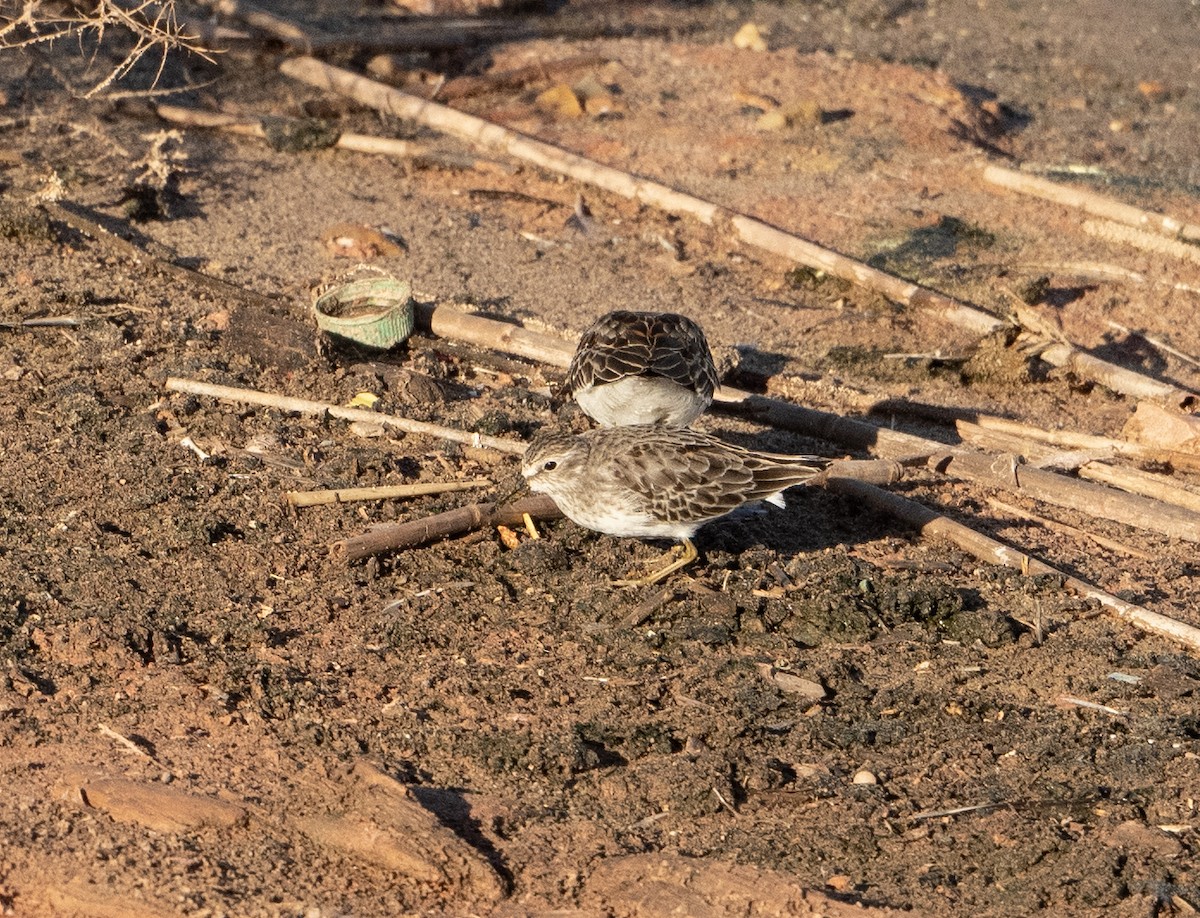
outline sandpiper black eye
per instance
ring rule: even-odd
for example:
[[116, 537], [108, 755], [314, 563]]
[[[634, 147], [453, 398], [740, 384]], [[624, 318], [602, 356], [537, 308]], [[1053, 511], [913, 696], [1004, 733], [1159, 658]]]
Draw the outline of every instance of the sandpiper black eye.
[[544, 463], [543, 468], [544, 470], [549, 471], [554, 470], [557, 466], [557, 462], [553, 460], [549, 460]]

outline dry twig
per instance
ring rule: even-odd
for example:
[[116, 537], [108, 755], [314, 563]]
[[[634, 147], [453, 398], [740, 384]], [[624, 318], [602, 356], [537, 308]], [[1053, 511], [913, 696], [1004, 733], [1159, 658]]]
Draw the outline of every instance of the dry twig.
[[362, 29], [352, 32], [334, 33], [309, 25], [301, 26], [260, 6], [240, 0], [203, 0], [208, 6], [298, 50], [308, 53], [318, 50], [351, 49], [355, 51], [372, 50], [456, 50], [484, 43], [535, 37], [545, 30], [525, 19], [500, 20], [495, 18], [431, 18], [421, 17], [374, 24], [369, 31]]
[[96, 96], [127, 75], [142, 58], [156, 50], [160, 61], [152, 83], [157, 84], [171, 51], [180, 50], [196, 54], [211, 62], [214, 51], [203, 46], [177, 19], [175, 0], [139, 0], [131, 4], [108, 0], [97, 0], [85, 10], [73, 4], [59, 5], [39, 0], [24, 0], [20, 12], [0, 25], [0, 50], [71, 41], [82, 42], [89, 35], [96, 46], [102, 45], [109, 30], [120, 32], [133, 39], [133, 46], [119, 63], [95, 85], [82, 94], [86, 99]]
[[430, 495], [476, 489], [490, 486], [491, 482], [486, 479], [475, 479], [470, 481], [452, 482], [428, 482], [386, 486], [286, 492], [288, 503], [295, 507], [306, 507], [359, 501], [391, 499]]
[[514, 455], [522, 455], [527, 445], [518, 442], [362, 409], [345, 407], [322, 402], [285, 396], [261, 391], [206, 383], [200, 381], [169, 377], [164, 385], [168, 390], [275, 408], [279, 410], [314, 416], [330, 416], [349, 421], [361, 421], [389, 426], [406, 432], [444, 439], [478, 448], [491, 449]]
[[361, 535], [339, 540], [331, 546], [332, 551], [350, 561], [360, 560], [377, 554], [420, 545], [472, 531], [502, 525], [506, 526], [523, 525], [525, 515], [536, 520], [559, 519], [562, 515], [551, 499], [543, 495], [535, 495], [499, 508], [490, 503], [472, 504], [429, 517], [408, 522], [382, 524]]
[[1083, 230], [1090, 235], [1109, 241], [1127, 244], [1148, 251], [1170, 256], [1178, 259], [1200, 264], [1200, 247], [1192, 244], [1111, 221], [1087, 220], [1082, 225]]
[[1112, 198], [1092, 192], [1062, 185], [1041, 177], [995, 165], [988, 165], [983, 171], [983, 178], [987, 181], [1008, 189], [1080, 209], [1091, 214], [1134, 227], [1149, 229], [1184, 239], [1200, 240], [1200, 226], [1122, 203]]
[[978, 453], [949, 452], [930, 458], [930, 466], [951, 476], [959, 475], [977, 483], [990, 484], [1049, 503], [1088, 513], [1092, 516], [1200, 543], [1200, 515], [1183, 508], [1023, 464], [1012, 454], [993, 456]]
[[1080, 466], [1078, 473], [1081, 477], [1186, 508], [1200, 514], [1200, 492], [1193, 490], [1173, 478], [1140, 470], [1114, 466], [1101, 462], [1089, 462]]
[[[268, 136], [261, 118], [229, 115], [170, 104], [159, 104], [154, 108], [160, 118], [172, 123], [186, 126], [220, 130], [228, 133], [264, 139]], [[402, 159], [416, 159], [435, 155], [427, 146], [409, 141], [350, 132], [340, 133], [332, 146], [355, 152], [384, 155]]]
[[1064, 430], [1051, 430], [1024, 423], [990, 415], [972, 414], [971, 421], [958, 421], [959, 431], [969, 430], [972, 422], [980, 428], [1012, 435], [1066, 449], [1079, 450], [1105, 451], [1145, 461], [1167, 464], [1181, 470], [1200, 471], [1200, 457], [1179, 451], [1149, 447], [1140, 443]]
[[1078, 538], [1090, 540], [1103, 547], [1116, 552], [1144, 560], [1153, 560], [1153, 555], [1125, 543], [1048, 518], [995, 498], [988, 498], [988, 504], [1001, 512], [1034, 522], [1050, 530]]

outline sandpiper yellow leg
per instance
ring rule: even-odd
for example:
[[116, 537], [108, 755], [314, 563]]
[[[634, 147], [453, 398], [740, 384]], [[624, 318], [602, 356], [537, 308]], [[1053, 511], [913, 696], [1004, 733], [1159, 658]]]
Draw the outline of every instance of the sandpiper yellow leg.
[[684, 538], [680, 546], [675, 547], [664, 559], [672, 557], [681, 547], [682, 551], [679, 557], [657, 570], [640, 578], [617, 581], [616, 585], [627, 586], [644, 586], [657, 584], [676, 572], [693, 563], [699, 556], [694, 544], [690, 538]]

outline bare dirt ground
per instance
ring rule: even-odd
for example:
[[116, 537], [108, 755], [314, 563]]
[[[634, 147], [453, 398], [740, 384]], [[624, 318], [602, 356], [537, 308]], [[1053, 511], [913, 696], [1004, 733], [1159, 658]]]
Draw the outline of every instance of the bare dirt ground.
[[[662, 590], [609, 585], [659, 555], [663, 546], [598, 536], [561, 521], [511, 551], [490, 531], [349, 566], [328, 545], [382, 520], [419, 518], [466, 502], [464, 495], [288, 511], [285, 490], [515, 476], [513, 459], [417, 436], [360, 437], [345, 424], [166, 393], [164, 379], [176, 375], [344, 404], [361, 391], [379, 395], [381, 410], [516, 439], [579, 418], [551, 401], [558, 372], [420, 334], [384, 357], [318, 344], [309, 287], [347, 267], [320, 240], [339, 221], [389, 226], [404, 248], [373, 263], [411, 281], [418, 296], [569, 336], [618, 306], [681, 311], [700, 320], [716, 347], [741, 352], [735, 382], [814, 406], [873, 419], [953, 444], [955, 430], [918, 406], [958, 407], [1117, 437], [1135, 402], [974, 337], [856, 287], [818, 279], [710, 229], [502, 159], [451, 169], [478, 152], [281, 77], [278, 46], [235, 46], [214, 65], [173, 62], [166, 80], [211, 80], [181, 101], [240, 114], [320, 115], [346, 130], [419, 139], [443, 158], [419, 164], [339, 151], [281, 153], [254, 139], [190, 130], [167, 142], [180, 182], [161, 219], [133, 220], [127, 194], [163, 125], [142, 101], [84, 102], [57, 88], [43, 59], [0, 54], [4, 151], [0, 152], [0, 321], [74, 315], [75, 328], [0, 327], [0, 909], [10, 915], [301, 916], [429, 914], [611, 916], [839, 913], [1185, 915], [1200, 907], [1200, 663], [1184, 647], [1134, 630], [1047, 578], [991, 566], [827, 491], [801, 490], [786, 510], [739, 518], [702, 532], [703, 560]], [[604, 59], [563, 79], [610, 93], [615, 111], [567, 119], [534, 104], [553, 80], [466, 99], [459, 106], [594, 159], [683, 188], [1004, 316], [1032, 281], [1048, 279], [1036, 309], [1074, 343], [1181, 387], [1200, 387], [1197, 369], [1109, 326], [1114, 321], [1200, 354], [1196, 307], [1200, 268], [1086, 236], [1078, 212], [988, 187], [979, 174], [985, 162], [1095, 167], [1110, 179], [1058, 177], [1200, 223], [1200, 8], [1193, 4], [927, 2], [847, 4], [569, 5], [557, 15], [606, 26], [604, 36], [533, 39], [415, 62], [433, 70], [487, 72], [592, 53]], [[996, 511], [982, 487], [918, 474], [895, 488], [1129, 600], [1200, 626], [1200, 567], [1193, 544], [1001, 494], [1004, 499], [1140, 549], [1130, 555]], [[276, 299], [255, 306], [144, 267], [28, 205], [47, 185], [153, 253]], [[841, 447], [711, 413], [700, 426], [768, 449], [843, 455]], [[748, 20], [764, 28], [770, 51], [735, 49], [729, 38]], [[757, 119], [775, 103], [801, 113], [790, 127], [762, 131]], [[368, 3], [343, 15], [342, 26], [387, 16]], [[50, 60], [70, 71], [76, 49], [58, 44]], [[572, 215], [581, 192], [592, 214], [586, 232]], [[271, 7], [310, 23], [321, 9]], [[331, 61], [361, 66], [368, 55], [343, 52]], [[821, 684], [816, 701], [790, 675]]]

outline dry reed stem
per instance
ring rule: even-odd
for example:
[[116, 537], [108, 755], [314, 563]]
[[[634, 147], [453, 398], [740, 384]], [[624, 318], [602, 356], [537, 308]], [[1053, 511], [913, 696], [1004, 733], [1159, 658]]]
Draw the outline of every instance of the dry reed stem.
[[515, 17], [503, 20], [492, 17], [430, 18], [418, 17], [390, 22], [382, 27], [376, 25], [370, 32], [362, 29], [354, 32], [333, 33], [308, 25], [302, 27], [290, 20], [244, 0], [202, 0], [205, 4], [223, 15], [233, 18], [297, 49], [307, 52], [336, 49], [413, 51], [456, 50], [483, 43], [534, 37], [541, 31], [527, 20]]
[[989, 165], [982, 171], [985, 181], [1018, 192], [1079, 209], [1096, 216], [1131, 226], [1155, 231], [1183, 239], [1200, 240], [1200, 226], [1123, 203], [1107, 196], [1063, 185], [1041, 177], [995, 165]]
[[978, 427], [1072, 450], [1110, 451], [1119, 455], [1157, 463], [1169, 464], [1176, 469], [1200, 472], [1200, 456], [1174, 450], [1161, 449], [1130, 441], [1064, 430], [1049, 430], [1022, 422], [989, 415], [972, 415], [972, 421], [958, 421], [959, 425], [975, 423]]
[[331, 551], [349, 561], [360, 560], [377, 554], [420, 545], [477, 530], [501, 525], [508, 526], [524, 525], [525, 515], [535, 520], [547, 520], [561, 518], [561, 512], [550, 498], [543, 495], [535, 495], [497, 509], [492, 503], [472, 504], [420, 519], [406, 522], [381, 524], [360, 535], [339, 540], [331, 545]]
[[1103, 547], [1115, 552], [1144, 560], [1153, 560], [1155, 556], [1122, 542], [1055, 520], [1048, 518], [990, 496], [987, 501], [990, 506], [1011, 516], [1037, 523], [1047, 529], [1076, 538], [1090, 540]]
[[1038, 500], [1087, 513], [1092, 516], [1194, 542], [1200, 542], [1200, 515], [1184, 508], [1020, 463], [1017, 456], [1010, 454], [995, 456], [977, 453], [951, 452], [929, 459], [930, 466], [948, 475], [962, 477], [975, 483], [988, 484], [1016, 493], [1021, 493]]
[[[171, 123], [185, 126], [219, 130], [228, 133], [265, 139], [266, 133], [260, 118], [237, 116], [168, 104], [157, 104], [155, 110], [159, 117]], [[333, 146], [354, 152], [382, 155], [403, 159], [412, 159], [430, 155], [431, 151], [426, 146], [408, 141], [348, 132], [339, 135]]]
[[304, 507], [361, 501], [391, 499], [431, 495], [483, 488], [492, 484], [488, 479], [475, 479], [470, 481], [452, 482], [429, 482], [384, 486], [286, 492], [286, 498], [293, 507]]
[[1151, 498], [1180, 506], [1200, 514], [1200, 492], [1195, 491], [1173, 478], [1136, 469], [1129, 469], [1100, 462], [1088, 462], [1077, 469], [1080, 477], [1115, 487]]
[[1200, 653], [1200, 629], [1121, 599], [1077, 577], [1065, 573], [1011, 546], [1005, 544], [899, 495], [853, 479], [838, 479], [830, 482], [830, 490], [854, 497], [917, 528], [923, 536], [945, 538], [979, 559], [1017, 569], [1030, 576], [1049, 574], [1062, 577], [1066, 586], [1083, 597], [1096, 600], [1110, 613], [1144, 631], [1171, 639]]
[[1087, 220], [1082, 225], [1083, 230], [1090, 235], [1109, 241], [1131, 245], [1140, 249], [1200, 264], [1200, 246], [1195, 245], [1111, 221]]
[[[602, 164], [482, 119], [401, 91], [341, 68], [333, 67], [310, 57], [285, 60], [279, 67], [285, 75], [319, 88], [348, 96], [365, 105], [407, 119], [489, 149], [498, 150], [550, 171], [582, 181], [624, 197], [650, 204], [672, 214], [690, 216], [706, 224], [725, 228], [742, 241], [881, 293], [893, 301], [919, 309], [967, 331], [982, 335], [1007, 327], [1007, 322], [955, 299], [904, 280], [748, 216], [664, 185]], [[1178, 405], [1200, 400], [1200, 396], [1148, 378], [1140, 373], [1108, 363], [1066, 344], [1046, 350], [1042, 359], [1070, 368], [1119, 392], [1141, 398], [1156, 398]]]
[[388, 426], [405, 432], [453, 441], [474, 447], [491, 449], [513, 455], [523, 455], [527, 444], [362, 409], [345, 407], [322, 402], [285, 396], [256, 390], [205, 383], [201, 381], [169, 377], [165, 385], [167, 390], [274, 408], [279, 410], [320, 417], [329, 416], [349, 421], [361, 421]]

